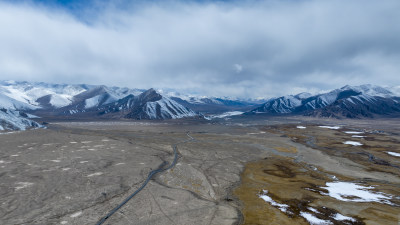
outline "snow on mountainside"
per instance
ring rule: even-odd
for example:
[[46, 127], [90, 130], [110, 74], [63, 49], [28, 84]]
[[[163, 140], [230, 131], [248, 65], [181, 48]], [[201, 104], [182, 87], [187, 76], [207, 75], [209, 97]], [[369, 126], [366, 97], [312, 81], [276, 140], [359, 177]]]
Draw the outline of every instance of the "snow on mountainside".
[[111, 87], [102, 86], [98, 86], [93, 88], [74, 96], [72, 103], [70, 105], [63, 107], [55, 111], [61, 111], [61, 114], [67, 115], [70, 114], [70, 115], [80, 113], [101, 111], [103, 106], [113, 103], [117, 104], [117, 102], [126, 97], [140, 94], [144, 91], [138, 89], [134, 89]]
[[57, 108], [65, 106], [71, 103], [74, 96], [89, 89], [92, 86], [84, 85], [74, 85], [60, 84], [36, 83], [23, 82], [9, 81], [1, 81], [0, 84], [1, 89], [0, 90], [1, 92], [11, 98], [29, 105], [33, 108]]
[[8, 109], [0, 108], [0, 130], [25, 130], [29, 128], [33, 128], [42, 127], [42, 126], [38, 124], [38, 123], [28, 119], [28, 115], [19, 111], [12, 110]]
[[392, 86], [394, 87], [389, 87], [388, 90], [390, 90], [395, 96], [400, 97], [400, 86]]
[[302, 113], [308, 115], [331, 117], [346, 117], [355, 118], [360, 116], [363, 117], [373, 117], [374, 114], [386, 115], [400, 112], [399, 100], [395, 93], [386, 88], [374, 85], [366, 84], [368, 85], [352, 86], [347, 86], [325, 93], [312, 96], [302, 95], [302, 99], [300, 95], [292, 96], [284, 96], [279, 98], [271, 99], [259, 107], [250, 111], [253, 113], [270, 113], [274, 114], [289, 113]]
[[181, 105], [167, 97], [163, 97], [159, 100], [154, 102], [147, 102], [144, 107], [145, 116], [149, 119], [170, 119], [170, 118], [174, 119], [186, 117], [192, 117], [197, 115], [196, 113], [189, 109]]
[[207, 115], [211, 115], [218, 114], [231, 111], [247, 111], [262, 103], [262, 101], [258, 101], [253, 99], [241, 100], [242, 99], [223, 97], [224, 98], [216, 97], [209, 97], [205, 96], [195, 95], [182, 94], [175, 91], [169, 91], [169, 92], [161, 90], [160, 93], [172, 100], [173, 100], [180, 104], [197, 112]]
[[[137, 95], [142, 93], [142, 91], [135, 89], [120, 88], [112, 87], [111, 88], [104, 86], [100, 86], [100, 87], [90, 90], [87, 92], [81, 94], [83, 94], [87, 97], [89, 95], [94, 96], [84, 100], [84, 108], [87, 109], [98, 107], [114, 102], [129, 95]], [[76, 96], [75, 100], [76, 99], [78, 99], [82, 96]]]
[[[18, 102], [15, 104], [17, 108], [26, 109], [33, 109], [31, 110], [40, 109], [45, 110], [52, 109], [56, 109], [72, 105], [76, 105], [77, 108], [87, 109], [112, 102], [131, 94], [140, 94], [144, 90], [115, 87], [110, 87], [95, 85], [90, 85], [82, 84], [78, 85], [60, 84], [52, 84], [40, 82], [35, 83], [10, 81], [0, 81], [0, 95], [9, 97], [8, 102]], [[99, 92], [97, 97], [93, 92]], [[82, 99], [84, 95], [87, 99]]]
[[[111, 113], [116, 113], [115, 117], [121, 116], [121, 112], [125, 108], [124, 117], [140, 119], [171, 119], [186, 117], [196, 116], [196, 113], [166, 96], [162, 96], [151, 89], [145, 92], [144, 90], [115, 87], [109, 87], [101, 85], [74, 85], [58, 84], [36, 83], [8, 81], [0, 81], [0, 104], [2, 107], [16, 110], [31, 110], [40, 115], [63, 116], [100, 116]], [[150, 99], [151, 95], [157, 99]]]
[[372, 118], [376, 115], [391, 115], [400, 113], [400, 106], [399, 101], [394, 98], [386, 98], [378, 96], [358, 95], [336, 101], [334, 103], [323, 108], [317, 109], [313, 111], [305, 113], [305, 115], [313, 116], [330, 117], [339, 118], [343, 117], [352, 118], [367, 117]]
[[244, 111], [250, 113], [291, 114], [302, 114], [324, 116], [342, 116], [351, 117], [366, 116], [371, 117], [375, 114], [385, 115], [397, 113], [400, 102], [400, 86], [385, 88], [374, 85], [347, 86], [325, 93], [314, 95], [303, 93], [270, 99], [261, 104], [255, 100], [243, 100], [232, 98], [219, 98], [194, 95], [180, 94], [172, 90], [166, 91], [145, 90], [115, 87], [109, 87], [101, 85], [87, 85], [83, 84], [77, 85], [0, 81], [0, 108], [29, 112], [41, 116], [58, 116], [79, 117], [84, 116], [88, 117], [99, 116], [119, 118], [150, 119], [169, 119], [196, 116], [196, 112], [208, 116], [235, 111]]
[[268, 100], [266, 103], [259, 107], [253, 110], [252, 111], [252, 112], [259, 113], [263, 112], [278, 113], [290, 113], [294, 111], [297, 107], [301, 106], [303, 98], [309, 96], [309, 94], [302, 94], [304, 93], [297, 95], [293, 96], [293, 95], [284, 96], [277, 98]]
[[[144, 92], [145, 90], [114, 87], [110, 87], [99, 85], [87, 85], [83, 84], [77, 85], [38, 83], [7, 81], [0, 81], [0, 94], [8, 98], [5, 102], [11, 107], [15, 105], [14, 109], [30, 109], [43, 116], [50, 115], [54, 116], [61, 115], [70, 115], [97, 111], [104, 106], [118, 101], [130, 95], [137, 96]], [[223, 98], [209, 97], [193, 95], [180, 94], [171, 90], [167, 91], [158, 91], [165, 98], [165, 102], [160, 102], [160, 106], [162, 105], [166, 106], [173, 101], [173, 105], [179, 104], [186, 108], [206, 114], [210, 114], [221, 113], [231, 111], [246, 111], [261, 103], [254, 100], [241, 100], [233, 98]], [[151, 107], [149, 103], [149, 111]]]
[[21, 102], [13, 98], [12, 98], [5, 94], [7, 91], [2, 89], [0, 86], [0, 108], [12, 109], [17, 110], [15, 109], [20, 109], [24, 110], [31, 109], [31, 110], [36, 108], [36, 107], [29, 104], [27, 104], [23, 102]]
[[395, 94], [388, 89], [376, 85], [366, 84], [365, 85], [355, 86], [350, 86], [348, 85], [341, 88], [340, 90], [351, 90], [359, 92], [365, 95], [373, 96], [386, 97], [391, 97], [396, 96]]
[[158, 93], [154, 89], [150, 89], [137, 96], [130, 95], [113, 103], [103, 106], [105, 107], [100, 108], [101, 110], [100, 114], [107, 114], [113, 117], [117, 116], [134, 119], [174, 119], [188, 117], [193, 117], [198, 115], [193, 111], [185, 107], [173, 100]]

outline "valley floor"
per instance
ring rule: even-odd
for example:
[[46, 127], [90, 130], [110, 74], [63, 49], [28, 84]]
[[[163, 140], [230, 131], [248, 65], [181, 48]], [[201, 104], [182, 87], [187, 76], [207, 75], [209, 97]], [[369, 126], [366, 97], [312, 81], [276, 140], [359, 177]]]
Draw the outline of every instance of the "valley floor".
[[[173, 162], [173, 146], [176, 145], [179, 154], [177, 164], [171, 169], [156, 175], [148, 185], [103, 224], [305, 224], [324, 221], [328, 224], [398, 224], [400, 207], [400, 157], [395, 155], [400, 153], [399, 120], [318, 120], [300, 117], [284, 118], [242, 119], [207, 121], [128, 122], [124, 121], [70, 122], [51, 122], [46, 129], [0, 134], [0, 224], [95, 224], [111, 210], [139, 187], [146, 179], [149, 172], [157, 168], [164, 161]], [[353, 187], [364, 195], [358, 198], [356, 190], [349, 195], [335, 192], [340, 184]], [[354, 201], [369, 197], [363, 202]], [[363, 145], [352, 145], [357, 142]], [[345, 144], [349, 140], [352, 144]]]

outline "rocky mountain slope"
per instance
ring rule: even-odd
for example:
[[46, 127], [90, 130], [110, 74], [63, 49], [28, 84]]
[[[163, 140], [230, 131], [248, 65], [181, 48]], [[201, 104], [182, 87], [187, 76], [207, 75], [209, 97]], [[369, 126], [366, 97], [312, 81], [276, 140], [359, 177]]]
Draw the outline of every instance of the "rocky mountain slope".
[[400, 87], [387, 88], [371, 85], [347, 86], [324, 93], [315, 95], [304, 93], [279, 97], [270, 99], [263, 104], [253, 100], [245, 101], [232, 98], [224, 98], [193, 96], [171, 92], [157, 91], [153, 89], [146, 90], [81, 84], [77, 85], [38, 83], [7, 81], [0, 81], [0, 109], [2, 109], [2, 129], [25, 129], [39, 126], [24, 114], [29, 113], [45, 117], [90, 118], [117, 118], [140, 119], [173, 119], [206, 115], [210, 115], [210, 118], [220, 118], [214, 114], [224, 113], [228, 115], [236, 115], [248, 110], [248, 114], [256, 114], [261, 113], [275, 115], [289, 114], [340, 118], [344, 117], [351, 118], [400, 115]]
[[101, 85], [87, 85], [83, 84], [79, 85], [53, 84], [7, 81], [0, 81], [0, 106], [6, 109], [19, 110], [46, 117], [47, 116], [58, 117], [56, 116], [81, 117], [106, 117], [121, 118], [144, 119], [172, 119], [197, 116], [197, 113], [166, 96], [161, 95], [153, 89], [147, 90], [134, 89], [115, 87], [109, 87]]
[[30, 120], [28, 114], [24, 113], [20, 111], [12, 110], [10, 109], [0, 108], [0, 131], [7, 130], [25, 130], [30, 128], [34, 128], [41, 127], [41, 125], [34, 121]]
[[117, 102], [105, 105], [99, 109], [101, 114], [110, 114], [114, 115], [117, 113], [121, 115], [125, 118], [138, 119], [174, 119], [186, 117], [193, 117], [199, 115], [187, 107], [186, 107], [167, 97], [163, 96], [157, 92], [153, 89], [150, 89], [137, 96], [131, 95], [117, 101]]
[[391, 115], [400, 113], [400, 97], [399, 97], [389, 89], [373, 85], [362, 85], [358, 86], [346, 86], [326, 93], [315, 95], [306, 94], [292, 95], [271, 99], [261, 106], [250, 111], [252, 113], [286, 114], [302, 114], [312, 116], [334, 117], [337, 118], [345, 117], [349, 118], [368, 117], [373, 117], [376, 115]]
[[168, 90], [159, 90], [159, 92], [182, 105], [191, 109], [204, 115], [219, 114], [231, 111], [246, 111], [250, 110], [264, 102], [263, 100], [251, 99], [238, 99], [233, 96], [227, 97], [214, 97], [197, 95], [183, 94], [170, 89]]

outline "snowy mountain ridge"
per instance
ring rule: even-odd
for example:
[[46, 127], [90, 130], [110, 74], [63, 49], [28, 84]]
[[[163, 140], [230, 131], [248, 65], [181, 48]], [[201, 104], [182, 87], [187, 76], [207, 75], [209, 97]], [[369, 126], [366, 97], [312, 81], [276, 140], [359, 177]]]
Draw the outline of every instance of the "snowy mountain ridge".
[[389, 88], [385, 88], [375, 85], [366, 84], [368, 85], [352, 86], [347, 85], [341, 88], [330, 91], [330, 92], [319, 94], [312, 96], [303, 95], [302, 98], [298, 95], [292, 95], [275, 98], [269, 100], [261, 106], [252, 110], [251, 113], [266, 113], [275, 114], [304, 113], [307, 115], [330, 117], [348, 117], [352, 118], [359, 117], [373, 117], [373, 114], [386, 115], [400, 112], [399, 95], [393, 92]]
[[183, 94], [171, 90], [167, 91], [151, 89], [147, 90], [81, 84], [74, 85], [68, 84], [51, 84], [40, 82], [36, 83], [9, 81], [0, 81], [0, 107], [2, 111], [1, 122], [2, 129], [26, 129], [30, 127], [38, 127], [37, 123], [31, 120], [26, 113], [31, 113], [44, 117], [49, 116], [75, 118], [92, 118], [96, 117], [142, 119], [174, 119], [204, 115], [205, 117], [216, 118], [231, 116], [237, 112], [280, 114], [300, 114], [313, 116], [336, 117], [373, 117], [373, 115], [389, 115], [400, 112], [400, 86], [384, 87], [369, 84], [356, 86], [347, 86], [324, 93], [313, 95], [309, 93], [300, 93], [296, 95], [288, 95], [267, 100], [262, 104], [255, 100], [241, 100], [233, 97], [229, 98], [222, 98]]
[[2, 108], [0, 108], [0, 131], [7, 130], [25, 130], [29, 128], [37, 128], [42, 127], [41, 125], [36, 122], [33, 121], [28, 118], [28, 115], [22, 112], [14, 110]]

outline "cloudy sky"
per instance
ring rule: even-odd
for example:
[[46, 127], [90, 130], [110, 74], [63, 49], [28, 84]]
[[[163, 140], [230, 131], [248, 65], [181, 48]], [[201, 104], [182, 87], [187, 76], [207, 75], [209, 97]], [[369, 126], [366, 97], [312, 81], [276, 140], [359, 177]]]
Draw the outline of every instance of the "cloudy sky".
[[44, 1], [0, 0], [0, 81], [6, 79], [60, 83], [81, 83], [115, 85], [136, 88], [170, 88], [185, 92], [219, 96], [256, 97], [269, 97], [308, 91], [313, 92], [341, 87], [347, 84], [353, 85], [369, 83], [381, 85], [400, 85], [400, 0], [316, 0], [216, 1], [164, 0], [139, 1], [117, 0], [102, 1], [54, 0]]

